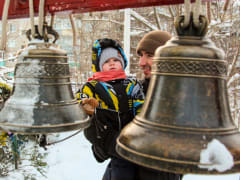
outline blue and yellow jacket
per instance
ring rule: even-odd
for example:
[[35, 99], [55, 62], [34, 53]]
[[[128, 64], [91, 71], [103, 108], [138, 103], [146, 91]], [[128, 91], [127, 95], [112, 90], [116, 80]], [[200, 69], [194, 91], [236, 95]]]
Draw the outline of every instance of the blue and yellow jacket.
[[[98, 162], [102, 162], [110, 157], [116, 157], [120, 158], [115, 151], [116, 139], [120, 132], [123, 127], [131, 121], [132, 121], [135, 115], [139, 113], [144, 102], [144, 96], [141, 85], [136, 79], [132, 78], [128, 78], [124, 79], [116, 79], [111, 81], [103, 82], [95, 80], [91, 80], [83, 85], [82, 89], [77, 92], [77, 98], [80, 104], [84, 98], [88, 98], [92, 97], [98, 99], [99, 105], [96, 109], [92, 119], [90, 127], [84, 130], [84, 134], [87, 139], [92, 143], [92, 147], [93, 153], [95, 157]], [[92, 49], [92, 69], [93, 73], [100, 71], [99, 63], [102, 51], [108, 47], [112, 47], [118, 50], [122, 56], [124, 61], [123, 69], [125, 69], [127, 65], [127, 59], [120, 45], [117, 41], [111, 39], [105, 38], [103, 39], [99, 39], [94, 42]]]
[[[11, 87], [4, 83], [1, 83], [0, 81], [0, 111], [4, 102], [5, 101], [10, 97], [12, 89]], [[8, 134], [6, 132], [0, 131], [0, 146], [5, 146], [6, 144], [6, 140], [8, 136]]]
[[[97, 160], [101, 162], [109, 157], [118, 156], [115, 150], [116, 139], [119, 134], [121, 129], [133, 119], [135, 115], [139, 113], [144, 102], [144, 95], [142, 91], [142, 86], [136, 79], [132, 78], [125, 79], [119, 79], [111, 81], [106, 82], [102, 82], [95, 80], [90, 81], [84, 84], [81, 90], [77, 92], [77, 98], [80, 104], [84, 98], [88, 98], [92, 97], [96, 98], [99, 102], [99, 107], [97, 107], [96, 112], [93, 118], [92, 123], [90, 127], [84, 130], [84, 134], [87, 139], [92, 143], [93, 147], [93, 152]], [[100, 154], [106, 153], [106, 158], [102, 158], [102, 161], [97, 159], [96, 154], [100, 151], [104, 151]], [[96, 150], [99, 146], [101, 150]]]
[[125, 79], [117, 80], [106, 82], [98, 82], [97, 80], [93, 80], [84, 84], [81, 90], [77, 92], [77, 98], [80, 104], [84, 98], [88, 98], [92, 97], [96, 98], [99, 102], [99, 108], [104, 109], [109, 109], [117, 112], [120, 111], [119, 106], [120, 103], [118, 93], [117, 95], [117, 90], [114, 89], [113, 81], [114, 82], [120, 83], [124, 89], [128, 99], [128, 107], [132, 110], [133, 116], [134, 116], [140, 112], [141, 107], [144, 102], [144, 95], [142, 91], [142, 87], [141, 85], [136, 79], [132, 78], [129, 78]]
[[1, 83], [0, 81], [0, 98], [1, 98], [5, 101], [6, 100], [10, 97], [12, 89], [10, 86], [4, 83]]

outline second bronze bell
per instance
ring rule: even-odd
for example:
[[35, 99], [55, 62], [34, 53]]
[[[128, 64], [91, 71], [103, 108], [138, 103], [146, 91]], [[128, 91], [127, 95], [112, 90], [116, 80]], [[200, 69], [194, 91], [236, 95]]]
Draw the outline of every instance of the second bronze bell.
[[[218, 49], [210, 39], [204, 37], [207, 25], [203, 18], [202, 25], [203, 34], [199, 31], [192, 31], [194, 28], [191, 23], [189, 29], [177, 30], [178, 36], [174, 37], [164, 46], [157, 49], [154, 56], [153, 61], [152, 74], [148, 92], [141, 114], [139, 115], [123, 129], [117, 141], [117, 152], [123, 157], [137, 164], [161, 171], [164, 171], [181, 174], [219, 174], [238, 173], [240, 170], [240, 133], [232, 118], [227, 95], [226, 79], [227, 71], [224, 55], [222, 50]], [[181, 21], [177, 24], [181, 26]]]
[[51, 133], [75, 130], [86, 128], [90, 123], [89, 117], [87, 116], [74, 97], [71, 86], [70, 78], [69, 65], [68, 65], [66, 52], [58, 48], [53, 43], [33, 42], [28, 45], [19, 57], [15, 69], [15, 79], [12, 96], [6, 101], [3, 108], [0, 113], [0, 127], [5, 131], [16, 132], [26, 134]]

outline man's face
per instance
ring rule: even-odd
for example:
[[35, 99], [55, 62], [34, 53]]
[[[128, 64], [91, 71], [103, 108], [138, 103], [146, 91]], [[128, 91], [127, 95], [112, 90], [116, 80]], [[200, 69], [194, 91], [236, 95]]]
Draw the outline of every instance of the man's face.
[[141, 51], [140, 54], [139, 63], [140, 67], [143, 71], [145, 78], [150, 78], [151, 76], [151, 70], [152, 64], [153, 54], [147, 53], [149, 52]]

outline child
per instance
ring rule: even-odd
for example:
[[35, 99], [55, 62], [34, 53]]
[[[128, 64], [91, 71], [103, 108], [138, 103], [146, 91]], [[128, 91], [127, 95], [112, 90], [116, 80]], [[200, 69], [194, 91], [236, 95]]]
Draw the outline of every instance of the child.
[[144, 101], [144, 96], [141, 86], [137, 80], [133, 78], [127, 78], [124, 70], [127, 65], [127, 60], [121, 46], [114, 40], [104, 38], [106, 39], [100, 39], [95, 42], [92, 49], [93, 77], [88, 82], [84, 84], [81, 90], [77, 92], [77, 97], [85, 110], [89, 114], [93, 117], [91, 126], [83, 131], [85, 136], [92, 145], [92, 150], [95, 157], [98, 162], [102, 162], [110, 157], [111, 159], [104, 175], [103, 180], [133, 180], [135, 177], [136, 165], [120, 157], [115, 150], [116, 140], [122, 128], [132, 120], [136, 114], [140, 112], [140, 109]]
[[[5, 101], [10, 97], [12, 90], [13, 89], [4, 82], [0, 82], [0, 110], [2, 109]], [[6, 144], [6, 140], [8, 136], [8, 133], [7, 132], [1, 131], [0, 132], [0, 146], [5, 146]], [[1, 127], [0, 129], [1, 130]]]
[[0, 110], [1, 110], [5, 101], [10, 97], [12, 89], [11, 87], [4, 83], [0, 82]]

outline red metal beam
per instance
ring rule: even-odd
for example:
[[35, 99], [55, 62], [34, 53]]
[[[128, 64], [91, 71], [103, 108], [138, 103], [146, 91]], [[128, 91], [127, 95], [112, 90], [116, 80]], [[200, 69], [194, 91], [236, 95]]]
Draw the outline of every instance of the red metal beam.
[[[48, 13], [53, 14], [58, 12], [75, 13], [80, 13], [98, 11], [114, 10], [118, 9], [131, 8], [154, 6], [166, 5], [183, 3], [185, 1], [183, 0], [60, 0], [45, 0], [45, 11], [46, 15]], [[10, 0], [10, 4], [8, 14], [8, 19], [13, 19], [20, 18], [29, 17], [29, 1], [27, 0]], [[34, 0], [34, 10], [36, 16], [38, 13], [39, 0]], [[3, 9], [5, 1], [6, 0], [0, 0], [0, 15], [2, 18]]]

